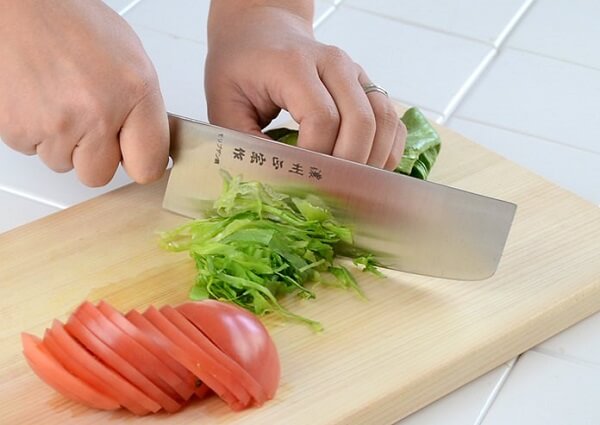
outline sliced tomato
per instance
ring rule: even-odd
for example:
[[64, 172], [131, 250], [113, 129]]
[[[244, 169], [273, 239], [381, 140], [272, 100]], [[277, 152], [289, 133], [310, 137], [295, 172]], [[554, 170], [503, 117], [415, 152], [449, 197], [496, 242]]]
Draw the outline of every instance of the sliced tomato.
[[105, 344], [94, 334], [73, 314], [65, 325], [65, 329], [92, 353], [96, 356], [106, 365], [110, 367], [120, 374], [138, 389], [144, 397], [140, 397], [139, 400], [143, 407], [153, 412], [156, 412], [161, 409], [161, 405], [152, 397], [148, 396], [148, 389], [145, 387], [151, 387], [154, 394], [158, 388], [138, 371]]
[[174, 308], [169, 306], [164, 306], [159, 310], [163, 315], [193, 342], [232, 374], [235, 378], [248, 392], [254, 399], [256, 404], [260, 406], [266, 401], [266, 395], [263, 389], [251, 375], [234, 360], [233, 360], [216, 346], [196, 327], [184, 316]]
[[79, 402], [89, 407], [104, 410], [114, 410], [120, 408], [119, 403], [110, 397], [98, 391], [67, 371], [50, 352], [43, 344], [40, 339], [30, 334], [22, 333], [21, 336], [23, 348], [23, 352], [28, 363], [35, 373], [46, 383], [60, 393], [71, 400]]
[[[191, 367], [195, 362], [188, 354], [181, 350], [169, 340], [149, 321], [142, 314], [135, 310], [131, 310], [124, 317], [128, 320], [148, 336], [149, 336], [155, 345], [167, 353], [167, 355], [180, 365], [185, 368], [186, 372], [191, 373], [194, 378], [194, 392], [197, 398], [201, 399], [209, 395], [212, 391], [197, 375]], [[220, 384], [219, 388], [224, 391], [224, 396], [234, 400], [234, 397]]]
[[[165, 384], [150, 367], [148, 362], [152, 359], [144, 355], [146, 351], [114, 325], [90, 304], [83, 303], [76, 311], [73, 316], [78, 318], [86, 328], [92, 332], [113, 354], [113, 361], [122, 369], [118, 371], [123, 375], [127, 373], [127, 378], [136, 386], [164, 408], [168, 412], [172, 413], [180, 410], [181, 404], [169, 396], [162, 388]], [[169, 388], [170, 392], [174, 393], [173, 389]], [[157, 367], [158, 362], [152, 366]]]
[[[195, 381], [195, 377], [170, 356], [164, 349], [153, 342], [151, 338], [139, 329], [119, 312], [103, 301], [96, 306], [101, 313], [124, 332], [135, 340], [158, 359], [169, 369], [170, 373], [163, 372], [163, 379], [173, 387], [184, 400], [188, 400], [194, 393]], [[172, 374], [176, 375], [173, 378]]]
[[120, 405], [137, 415], [146, 415], [151, 411], [143, 406], [143, 402], [137, 400], [146, 398], [145, 394], [128, 382], [120, 375], [105, 365], [85, 348], [66, 331], [61, 322], [55, 320], [49, 332], [48, 338], [48, 342], [53, 341], [64, 352], [67, 357], [64, 364], [70, 368], [84, 381], [106, 394], [111, 396], [118, 401]]
[[168, 412], [173, 413], [181, 409], [183, 401], [178, 395], [170, 384], [165, 379], [175, 379], [177, 384], [181, 382], [177, 376], [173, 373], [156, 357], [104, 316], [94, 305], [85, 301], [74, 313], [95, 335], [118, 355], [128, 362], [135, 369], [151, 381], [157, 388], [153, 393], [145, 392], [153, 398], [156, 394], [155, 400]]
[[251, 399], [250, 395], [240, 383], [232, 372], [222, 365], [192, 341], [172, 323], [158, 310], [155, 307], [151, 306], [142, 314], [152, 323], [168, 338], [187, 350], [191, 350], [197, 358], [197, 362], [208, 368], [213, 376], [233, 395], [236, 401], [246, 406], [250, 403]]
[[174, 307], [201, 331], [218, 347], [231, 358], [238, 363], [261, 384], [269, 399], [273, 398], [280, 382], [280, 365], [278, 353], [274, 343], [266, 328], [256, 316], [245, 310], [231, 304], [212, 300], [205, 300], [198, 302], [190, 302]]

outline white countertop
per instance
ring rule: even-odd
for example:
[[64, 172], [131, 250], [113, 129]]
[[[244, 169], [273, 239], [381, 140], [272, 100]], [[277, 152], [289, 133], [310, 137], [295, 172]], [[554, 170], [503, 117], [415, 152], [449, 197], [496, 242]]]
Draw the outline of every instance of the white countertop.
[[[600, 2], [574, 0], [437, 0], [317, 0], [315, 23], [318, 40], [344, 48], [369, 74], [372, 80], [385, 87], [393, 99], [422, 108], [433, 120], [443, 123], [597, 205], [600, 204], [600, 24]], [[402, 425], [495, 425], [503, 424], [600, 425], [600, 313], [584, 321], [398, 423]], [[171, 112], [206, 120], [203, 84], [203, 58], [206, 52], [205, 22], [209, 0], [110, 0], [106, 1], [135, 27], [156, 67], [167, 106]], [[130, 182], [121, 169], [110, 185], [99, 190], [80, 186], [73, 173], [55, 174], [43, 167], [37, 158], [18, 155], [0, 142], [0, 233]]]

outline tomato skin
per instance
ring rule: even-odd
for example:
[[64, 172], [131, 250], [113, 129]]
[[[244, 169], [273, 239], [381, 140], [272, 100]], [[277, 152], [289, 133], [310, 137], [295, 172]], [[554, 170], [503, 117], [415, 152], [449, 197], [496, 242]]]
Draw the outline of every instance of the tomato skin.
[[197, 328], [180, 313], [175, 309], [169, 306], [164, 306], [159, 310], [163, 315], [194, 343], [220, 364], [227, 369], [255, 400], [256, 404], [260, 406], [265, 402], [266, 398], [264, 390], [253, 377], [234, 360], [224, 353], [216, 346]]
[[143, 316], [147, 319], [164, 335], [175, 344], [194, 356], [195, 367], [203, 369], [203, 375], [196, 375], [232, 407], [238, 401], [245, 406], [249, 404], [250, 396], [244, 388], [236, 381], [235, 376], [224, 367], [218, 363], [203, 350], [198, 347], [163, 315], [156, 309], [152, 305], [144, 312]]
[[169, 412], [177, 412], [194, 393], [200, 400], [214, 392], [236, 412], [252, 405], [260, 406], [275, 395], [280, 376], [280, 364], [275, 346], [264, 326], [255, 316], [236, 306], [216, 301], [189, 302], [175, 308], [166, 306], [158, 310], [151, 306], [142, 314], [134, 310], [124, 315], [102, 301], [96, 306], [88, 302], [82, 303], [64, 325], [56, 319], [42, 340], [26, 333], [22, 334], [23, 354], [34, 372], [44, 381], [66, 397], [90, 407], [107, 410], [123, 407], [137, 415], [144, 415], [164, 409]]
[[124, 316], [104, 301], [100, 301], [97, 307], [101, 313], [124, 332], [134, 339], [146, 349], [150, 352], [170, 370], [179, 379], [177, 380], [171, 376], [168, 376], [164, 379], [172, 386], [182, 399], [187, 401], [194, 394], [195, 384], [195, 380], [194, 376], [176, 361], [164, 350], [159, 345], [155, 344], [149, 336], [133, 324]]
[[145, 396], [142, 392], [131, 384], [120, 375], [108, 367], [86, 349], [70, 334], [66, 330], [61, 322], [55, 320], [49, 332], [49, 336], [65, 353], [73, 361], [75, 361], [83, 367], [83, 370], [78, 370], [79, 377], [94, 386], [98, 385], [98, 381], [102, 382], [113, 391], [106, 391], [107, 394], [114, 394], [114, 398], [124, 407], [133, 413], [140, 416], [148, 414], [150, 410], [142, 407], [142, 403], [135, 400]]
[[50, 386], [67, 398], [85, 405], [89, 407], [104, 410], [115, 410], [121, 406], [115, 400], [101, 393], [72, 374], [66, 369], [60, 363], [43, 344], [42, 340], [32, 335], [22, 332], [21, 337], [23, 348], [23, 352], [27, 361], [30, 366], [39, 377]]
[[[74, 315], [105, 344], [130, 365], [134, 369], [155, 385], [156, 388], [142, 387], [148, 395], [156, 401], [168, 412], [173, 413], [181, 409], [182, 404], [173, 398], [179, 398], [173, 388], [163, 379], [170, 370], [142, 346], [117, 327], [89, 302], [84, 302], [76, 311]], [[178, 378], [174, 375], [179, 383]]]
[[[163, 335], [149, 320], [136, 310], [131, 310], [126, 314], [126, 318], [133, 324], [151, 338], [154, 344], [166, 353], [171, 358], [184, 368], [186, 372], [191, 373], [194, 380], [194, 394], [200, 399], [205, 398], [212, 390], [199, 377], [203, 372], [194, 364], [194, 359]], [[228, 394], [230, 399], [234, 400], [233, 396], [221, 385], [219, 389], [222, 395], [217, 394], [222, 398]], [[202, 383], [198, 386], [196, 385], [197, 381]]]
[[280, 363], [276, 347], [266, 328], [256, 317], [249, 312], [232, 304], [211, 300], [204, 300], [199, 302], [189, 302], [178, 305], [175, 309], [183, 315], [201, 331], [220, 349], [239, 364], [260, 383], [266, 393], [268, 400], [273, 398], [279, 385], [280, 377]]

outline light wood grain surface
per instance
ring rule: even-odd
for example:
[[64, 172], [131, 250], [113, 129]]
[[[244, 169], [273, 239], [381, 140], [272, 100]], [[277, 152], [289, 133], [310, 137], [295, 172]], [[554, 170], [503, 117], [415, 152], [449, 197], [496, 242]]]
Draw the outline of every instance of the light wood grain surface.
[[131, 185], [4, 234], [0, 238], [0, 423], [13, 424], [117, 423], [288, 424], [386, 424], [402, 418], [584, 318], [600, 310], [600, 209], [446, 129], [440, 129], [444, 144], [440, 158], [431, 176], [431, 180], [517, 203], [519, 209], [497, 274], [483, 282], [457, 282], [387, 271], [387, 280], [358, 275], [369, 301], [336, 289], [317, 288], [317, 301], [285, 300], [285, 304], [302, 314], [321, 321], [326, 331], [316, 335], [303, 326], [266, 320], [280, 353], [283, 371], [278, 397], [261, 408], [233, 414], [217, 399], [192, 403], [176, 415], [161, 414], [137, 419], [123, 410], [109, 413], [91, 410], [66, 400], [42, 383], [29, 369], [21, 353], [19, 334], [25, 330], [40, 336], [55, 316], [63, 320], [83, 300], [106, 300], [122, 311], [184, 301], [194, 276], [194, 266], [186, 255], [160, 251], [155, 232], [181, 224], [185, 219], [160, 209], [166, 180], [147, 186]]

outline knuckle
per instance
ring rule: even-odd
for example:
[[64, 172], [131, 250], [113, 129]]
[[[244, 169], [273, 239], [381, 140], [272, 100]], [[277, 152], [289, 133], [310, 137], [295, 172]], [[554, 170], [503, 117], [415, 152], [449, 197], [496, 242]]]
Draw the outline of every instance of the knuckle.
[[374, 134], [376, 129], [376, 120], [373, 111], [365, 108], [360, 108], [355, 111], [354, 121], [356, 125]]
[[329, 62], [336, 63], [350, 61], [348, 54], [343, 50], [336, 46], [329, 45], [324, 47], [325, 56]]
[[393, 128], [399, 125], [400, 121], [397, 113], [393, 107], [387, 102], [385, 107], [383, 111], [379, 117], [381, 124], [387, 127], [388, 126]]
[[314, 116], [314, 121], [320, 126], [329, 129], [336, 130], [340, 127], [341, 119], [338, 109], [333, 105], [323, 105], [313, 111], [310, 115]]

